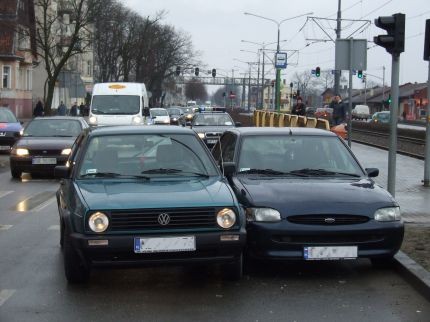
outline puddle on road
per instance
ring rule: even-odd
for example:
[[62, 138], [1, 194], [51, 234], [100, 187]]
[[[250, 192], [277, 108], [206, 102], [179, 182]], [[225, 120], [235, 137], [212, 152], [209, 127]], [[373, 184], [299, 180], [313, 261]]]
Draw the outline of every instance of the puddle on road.
[[21, 212], [25, 212], [33, 209], [36, 208], [46, 202], [50, 199], [55, 196], [55, 192], [53, 191], [46, 191], [35, 195], [18, 203], [17, 205], [11, 208], [11, 210]]

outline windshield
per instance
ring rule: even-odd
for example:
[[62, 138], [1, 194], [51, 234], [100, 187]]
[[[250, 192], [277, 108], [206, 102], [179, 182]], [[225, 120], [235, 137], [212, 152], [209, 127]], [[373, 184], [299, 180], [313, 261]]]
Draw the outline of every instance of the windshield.
[[92, 97], [91, 110], [92, 114], [123, 115], [132, 115], [140, 113], [140, 97], [132, 95], [96, 95]]
[[337, 137], [305, 136], [297, 136], [278, 135], [274, 136], [249, 136], [244, 138], [240, 152], [238, 172], [246, 172], [252, 169], [268, 169], [284, 173], [293, 171], [299, 171], [305, 169], [316, 169], [339, 173], [350, 174], [357, 176], [362, 176], [363, 172], [346, 147], [341, 143]]
[[377, 113], [377, 118], [380, 119], [388, 120], [389, 118], [389, 113], [379, 113], [378, 115]]
[[161, 109], [150, 109], [150, 112], [151, 116], [168, 116], [168, 114], [167, 110]]
[[149, 178], [158, 177], [171, 177], [186, 176], [199, 177], [216, 176], [220, 174], [208, 154], [195, 135], [165, 134], [123, 134], [119, 135], [94, 136], [89, 143], [79, 170], [79, 178], [95, 178], [106, 174], [112, 176], [133, 176]]
[[36, 119], [31, 121], [24, 130], [23, 136], [42, 137], [77, 137], [81, 133], [82, 129], [81, 123], [77, 120], [69, 119], [52, 119], [46, 118], [44, 119]]
[[185, 107], [183, 108], [182, 109], [183, 113], [188, 114], [188, 113], [192, 113], [193, 112], [191, 108]]
[[172, 108], [168, 109], [169, 116], [170, 115], [179, 115], [181, 114], [181, 110], [178, 108]]
[[16, 118], [10, 110], [6, 109], [0, 109], [0, 123], [16, 123], [18, 122]]
[[233, 121], [229, 115], [220, 113], [221, 114], [200, 114], [196, 115], [193, 121], [193, 126], [233, 126]]

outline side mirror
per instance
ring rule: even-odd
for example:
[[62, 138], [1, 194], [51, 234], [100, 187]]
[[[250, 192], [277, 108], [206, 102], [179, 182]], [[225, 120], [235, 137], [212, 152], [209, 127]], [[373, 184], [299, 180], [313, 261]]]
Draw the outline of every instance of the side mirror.
[[18, 122], [22, 125], [25, 123], [22, 121]]
[[369, 178], [370, 177], [377, 177], [379, 174], [379, 169], [377, 168], [366, 168], [365, 170]]
[[231, 177], [235, 172], [236, 174], [236, 164], [233, 162], [225, 162], [222, 164], [224, 175], [227, 177]]
[[54, 174], [55, 178], [59, 178], [60, 179], [65, 178], [69, 178], [70, 176], [70, 172], [71, 168], [66, 166], [56, 166], [54, 170]]
[[191, 126], [191, 122], [190, 121], [186, 121], [185, 125], [187, 126]]
[[237, 127], [241, 127], [241, 122], [235, 122], [235, 126]]

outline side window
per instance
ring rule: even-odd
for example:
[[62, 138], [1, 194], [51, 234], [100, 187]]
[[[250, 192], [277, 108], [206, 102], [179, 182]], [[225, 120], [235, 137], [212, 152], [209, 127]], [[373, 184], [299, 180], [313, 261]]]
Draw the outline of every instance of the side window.
[[226, 133], [222, 138], [221, 143], [222, 157], [224, 162], [232, 162], [234, 161], [234, 157], [235, 147], [237, 139], [235, 135], [230, 133]]

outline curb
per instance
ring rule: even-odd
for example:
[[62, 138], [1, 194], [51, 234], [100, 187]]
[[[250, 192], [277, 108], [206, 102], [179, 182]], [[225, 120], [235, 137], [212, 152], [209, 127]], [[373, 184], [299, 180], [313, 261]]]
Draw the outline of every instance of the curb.
[[423, 296], [430, 300], [430, 272], [429, 272], [403, 252], [399, 251], [394, 257], [394, 259], [397, 265], [397, 268], [411, 283]]

